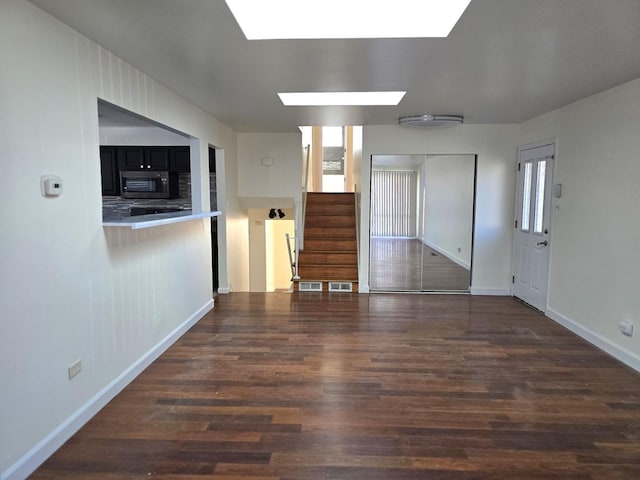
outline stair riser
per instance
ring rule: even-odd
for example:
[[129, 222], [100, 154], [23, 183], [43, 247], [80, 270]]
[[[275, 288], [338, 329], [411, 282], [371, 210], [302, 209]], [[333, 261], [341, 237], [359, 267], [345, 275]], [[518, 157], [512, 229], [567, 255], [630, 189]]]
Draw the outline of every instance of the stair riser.
[[321, 266], [305, 267], [299, 266], [299, 275], [303, 281], [323, 280], [354, 281], [358, 279], [358, 274], [357, 267], [341, 267]]

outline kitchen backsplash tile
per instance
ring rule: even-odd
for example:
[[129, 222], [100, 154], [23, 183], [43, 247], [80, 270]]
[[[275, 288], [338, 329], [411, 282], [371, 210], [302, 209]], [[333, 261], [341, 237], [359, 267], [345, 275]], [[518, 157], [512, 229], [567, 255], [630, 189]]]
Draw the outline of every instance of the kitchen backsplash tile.
[[179, 198], [171, 199], [125, 199], [119, 196], [102, 196], [103, 210], [103, 220], [112, 220], [118, 218], [130, 216], [130, 208], [137, 206], [152, 206], [173, 207], [185, 209], [192, 209], [191, 192], [191, 177], [190, 173], [179, 173], [178, 179], [179, 183]]

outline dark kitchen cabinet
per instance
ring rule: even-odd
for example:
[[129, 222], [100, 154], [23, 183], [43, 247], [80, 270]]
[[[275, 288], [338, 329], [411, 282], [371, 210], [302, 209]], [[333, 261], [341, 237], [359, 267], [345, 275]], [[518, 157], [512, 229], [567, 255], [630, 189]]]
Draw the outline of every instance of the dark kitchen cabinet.
[[184, 172], [190, 172], [190, 146], [185, 146], [183, 147], [169, 147], [169, 171]]
[[126, 171], [152, 170], [159, 171], [165, 171], [169, 170], [169, 154], [168, 147], [153, 147], [131, 146], [119, 146], [117, 147], [118, 163], [119, 170]]
[[169, 170], [169, 147], [145, 147], [145, 168], [151, 170], [158, 170], [165, 171]]
[[119, 176], [118, 172], [117, 153], [116, 147], [100, 147], [101, 176], [102, 182], [102, 196], [116, 196], [120, 195]]
[[144, 147], [133, 147], [125, 146], [123, 147], [114, 147], [117, 149], [118, 165], [119, 170], [129, 171], [134, 170], [140, 170], [146, 167]]

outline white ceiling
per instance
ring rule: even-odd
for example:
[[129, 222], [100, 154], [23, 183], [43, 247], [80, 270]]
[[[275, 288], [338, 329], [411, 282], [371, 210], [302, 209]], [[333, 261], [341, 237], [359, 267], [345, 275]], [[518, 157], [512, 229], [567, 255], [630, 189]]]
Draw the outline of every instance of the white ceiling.
[[[408, 39], [247, 41], [223, 0], [30, 0], [37, 5], [196, 104], [238, 131], [295, 131], [298, 125], [345, 125], [396, 124], [399, 116], [426, 114], [464, 114], [466, 123], [517, 123], [633, 79], [640, 77], [640, 0], [474, 0], [447, 39]], [[336, 91], [407, 90], [406, 95], [398, 107], [284, 107], [275, 93], [287, 91]]]

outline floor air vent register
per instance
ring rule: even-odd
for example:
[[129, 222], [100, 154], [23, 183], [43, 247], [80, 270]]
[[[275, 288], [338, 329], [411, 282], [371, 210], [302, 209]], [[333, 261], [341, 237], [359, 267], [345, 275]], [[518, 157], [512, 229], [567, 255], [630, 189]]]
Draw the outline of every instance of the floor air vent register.
[[331, 292], [352, 292], [352, 282], [329, 282], [328, 286], [328, 290]]
[[303, 292], [322, 292], [322, 282], [300, 282], [299, 285], [299, 291]]
[[[328, 292], [353, 292], [353, 286], [352, 282], [328, 282]], [[299, 291], [304, 292], [323, 292], [323, 282], [317, 282], [299, 282]]]

